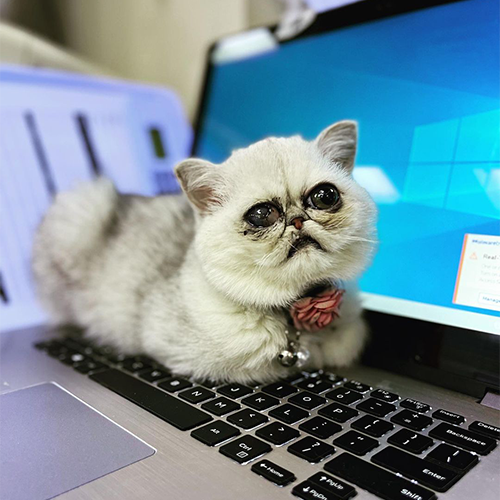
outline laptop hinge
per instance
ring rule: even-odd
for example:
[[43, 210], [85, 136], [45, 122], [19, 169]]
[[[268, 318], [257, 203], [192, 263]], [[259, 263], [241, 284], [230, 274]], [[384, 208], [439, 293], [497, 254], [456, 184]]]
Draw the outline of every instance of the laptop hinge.
[[480, 402], [480, 404], [499, 410], [500, 410], [500, 394], [491, 391], [487, 391], [484, 396]]

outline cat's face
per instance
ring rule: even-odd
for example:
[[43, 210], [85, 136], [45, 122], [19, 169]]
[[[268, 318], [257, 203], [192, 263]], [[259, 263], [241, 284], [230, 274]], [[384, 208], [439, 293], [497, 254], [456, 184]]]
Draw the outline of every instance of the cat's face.
[[298, 137], [286, 139], [268, 139], [236, 152], [224, 163], [216, 166], [200, 160], [187, 160], [179, 165], [176, 171], [189, 198], [200, 214], [196, 238], [196, 249], [206, 276], [214, 286], [240, 303], [261, 306], [285, 306], [300, 296], [306, 289], [324, 280], [349, 280], [358, 275], [367, 264], [373, 247], [375, 207], [367, 192], [356, 183], [351, 176], [356, 144], [356, 128], [354, 122], [341, 122], [325, 130], [315, 142], [307, 142]]

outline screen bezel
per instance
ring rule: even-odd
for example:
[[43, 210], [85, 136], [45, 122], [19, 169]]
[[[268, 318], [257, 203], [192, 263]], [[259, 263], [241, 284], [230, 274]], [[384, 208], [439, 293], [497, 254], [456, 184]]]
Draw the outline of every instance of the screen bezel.
[[[480, 397], [488, 390], [500, 391], [499, 359], [500, 355], [500, 335], [487, 333], [370, 310], [366, 310], [366, 315], [371, 331], [371, 339], [362, 361], [368, 365], [393, 371], [414, 377], [461, 392]], [[437, 6], [466, 0], [409, 0], [402, 2], [395, 0], [366, 0], [319, 14], [311, 25], [295, 37], [285, 40], [275, 40], [280, 46], [297, 40], [346, 27]], [[205, 118], [213, 71], [212, 57], [214, 52], [226, 36], [212, 43], [207, 52], [205, 71], [194, 126], [195, 133], [192, 149], [192, 156], [196, 156], [199, 143], [200, 132]], [[469, 353], [464, 359], [458, 351], [452, 348], [459, 340]], [[275, 33], [277, 26], [269, 26], [270, 33]]]

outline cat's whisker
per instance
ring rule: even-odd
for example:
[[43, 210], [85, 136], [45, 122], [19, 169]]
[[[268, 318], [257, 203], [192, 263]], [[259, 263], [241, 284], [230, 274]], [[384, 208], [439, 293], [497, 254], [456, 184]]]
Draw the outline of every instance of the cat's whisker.
[[344, 241], [350, 241], [352, 242], [357, 241], [362, 242], [373, 243], [373, 244], [377, 243], [377, 240], [370, 239], [357, 237], [347, 236], [343, 237]]

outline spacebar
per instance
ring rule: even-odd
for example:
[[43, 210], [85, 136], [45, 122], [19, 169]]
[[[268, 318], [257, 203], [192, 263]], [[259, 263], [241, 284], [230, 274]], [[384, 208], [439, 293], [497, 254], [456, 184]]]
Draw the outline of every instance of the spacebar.
[[193, 428], [212, 420], [212, 417], [206, 413], [146, 383], [141, 381], [134, 377], [114, 369], [111, 369], [90, 375], [91, 379], [106, 387], [127, 399], [179, 429], [185, 431]]
[[324, 468], [329, 472], [342, 478], [386, 500], [406, 500], [410, 499], [431, 500], [436, 500], [436, 496], [433, 492], [384, 470], [349, 454], [345, 453], [325, 464]]

